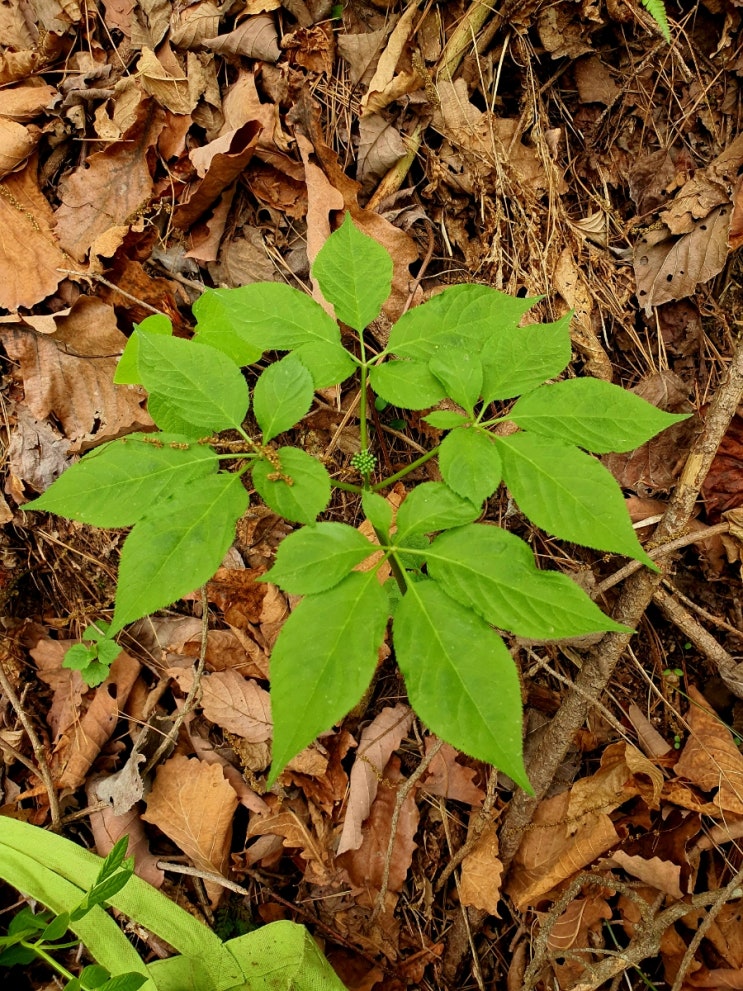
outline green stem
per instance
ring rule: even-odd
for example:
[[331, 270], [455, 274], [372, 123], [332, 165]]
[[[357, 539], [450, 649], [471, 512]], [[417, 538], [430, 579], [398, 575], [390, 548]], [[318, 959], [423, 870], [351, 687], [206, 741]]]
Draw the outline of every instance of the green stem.
[[363, 490], [360, 486], [350, 483], [342, 482], [331, 478], [331, 482], [332, 486], [339, 489], [357, 494], [361, 494]]
[[371, 487], [371, 491], [375, 492], [388, 486], [406, 476], [411, 472], [428, 461], [438, 453], [439, 445], [417, 459], [409, 465], [387, 478]]
[[49, 954], [38, 944], [32, 943], [23, 940], [19, 942], [22, 947], [30, 950], [47, 964], [50, 968], [58, 973], [68, 981], [73, 981], [76, 977], [54, 958]]
[[406, 594], [407, 586], [407, 582], [404, 570], [395, 554], [394, 550], [387, 546], [388, 537], [381, 531], [375, 527], [373, 529], [381, 548], [385, 551], [386, 558], [389, 562], [391, 570], [402, 595]]

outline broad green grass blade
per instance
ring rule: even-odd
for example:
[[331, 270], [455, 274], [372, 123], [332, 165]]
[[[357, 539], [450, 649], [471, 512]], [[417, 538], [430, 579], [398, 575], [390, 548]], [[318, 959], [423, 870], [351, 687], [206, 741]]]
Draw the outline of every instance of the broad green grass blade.
[[24, 510], [42, 510], [99, 527], [124, 527], [136, 523], [153, 505], [196, 480], [216, 472], [219, 464], [214, 451], [205, 445], [191, 445], [182, 450], [186, 438], [180, 435], [158, 434], [133, 434], [97, 448], [64, 472], [43, 495], [24, 506]]
[[322, 733], [334, 725], [358, 702], [373, 676], [389, 613], [388, 597], [373, 571], [351, 573], [330, 591], [304, 598], [284, 624], [270, 659], [271, 701], [274, 724], [273, 760], [269, 781], [269, 787], [288, 762]]
[[480, 516], [481, 509], [468, 500], [459, 496], [446, 485], [439, 482], [428, 482], [417, 485], [407, 496], [398, 511], [395, 544], [404, 544], [407, 539], [416, 534], [424, 534], [459, 526], [471, 522]]
[[481, 352], [481, 359], [483, 366], [483, 384], [482, 393], [485, 403], [518, 396], [535, 388], [548, 379], [559, 375], [570, 362], [571, 351], [570, 324], [572, 313], [567, 314], [555, 323], [529, 325], [521, 328], [515, 326], [500, 328], [485, 342]]
[[220, 474], [197, 480], [157, 507], [136, 525], [125, 541], [121, 555], [115, 611], [109, 635], [113, 636], [127, 624], [166, 606], [205, 583], [217, 570], [234, 537], [236, 522], [248, 506], [248, 495], [237, 475]]
[[198, 321], [196, 329], [199, 337], [218, 348], [220, 340], [235, 336], [259, 356], [265, 350], [292, 350], [306, 344], [318, 342], [340, 343], [340, 331], [335, 321], [310, 296], [283, 283], [257, 283], [232, 289], [209, 289], [194, 303], [193, 312]]
[[446, 396], [446, 390], [423, 361], [393, 360], [370, 368], [369, 381], [374, 392], [392, 405], [413, 410], [424, 409], [434, 405]]
[[439, 466], [442, 476], [449, 487], [458, 494], [478, 506], [498, 488], [502, 479], [501, 459], [493, 437], [485, 431], [471, 427], [452, 430], [442, 441], [439, 451]]
[[298, 358], [291, 354], [270, 365], [261, 375], [256, 383], [253, 395], [253, 412], [263, 433], [263, 443], [267, 444], [276, 436], [297, 424], [307, 413], [312, 403], [314, 391], [314, 385], [311, 373]]
[[263, 457], [255, 462], [252, 476], [253, 484], [266, 505], [287, 520], [309, 524], [314, 522], [319, 514], [326, 508], [330, 499], [331, 489], [330, 477], [322, 464], [302, 449], [283, 446], [276, 452], [281, 470]]
[[675, 423], [688, 419], [688, 414], [672, 414], [663, 411], [631, 392], [599, 379], [587, 377], [567, 380], [551, 385], [544, 385], [518, 400], [508, 416], [511, 420], [524, 429], [538, 433], [543, 436], [579, 446], [595, 453], [623, 452], [632, 450]]
[[243, 987], [244, 991], [347, 991], [329, 963], [322, 955], [316, 943], [306, 928], [284, 919], [270, 924], [252, 932], [227, 942], [226, 947], [236, 959], [249, 979]]
[[230, 358], [214, 348], [183, 339], [143, 333], [139, 330], [139, 368], [142, 384], [148, 392], [162, 396], [168, 403], [171, 409], [186, 421], [198, 425], [205, 433], [240, 427], [248, 407], [248, 392], [247, 385], [240, 370]]
[[623, 554], [640, 561], [653, 570], [658, 570], [639, 542], [631, 523], [621, 490], [615, 479], [599, 461], [573, 446], [554, 441], [526, 432], [496, 439], [503, 465], [504, 480], [520, 509], [531, 521], [556, 537], [599, 550]]
[[411, 704], [418, 715], [433, 732], [465, 753], [496, 766], [523, 788], [530, 789], [522, 758], [522, 712], [520, 684], [512, 658], [502, 641], [479, 616], [447, 595], [436, 581], [411, 582], [396, 610], [393, 625], [395, 655], [404, 677]]
[[327, 240], [316, 256], [312, 269], [312, 275], [317, 281], [326, 300], [333, 304], [337, 319], [360, 332], [378, 316], [383, 304], [390, 294], [393, 269], [392, 257], [377, 241], [360, 231], [351, 220], [350, 214], [346, 213], [343, 223]]
[[290, 594], [301, 595], [322, 592], [339, 583], [352, 569], [380, 548], [351, 526], [337, 522], [321, 522], [311, 526], [305, 527], [285, 537], [279, 545], [274, 565], [260, 580], [273, 582]]
[[440, 582], [447, 592], [460, 603], [473, 609], [490, 624], [519, 636], [535, 639], [549, 639], [579, 636], [600, 631], [632, 632], [605, 615], [581, 588], [566, 575], [558, 572], [537, 570], [530, 547], [518, 537], [496, 526], [474, 524], [440, 534], [424, 554], [430, 576]]

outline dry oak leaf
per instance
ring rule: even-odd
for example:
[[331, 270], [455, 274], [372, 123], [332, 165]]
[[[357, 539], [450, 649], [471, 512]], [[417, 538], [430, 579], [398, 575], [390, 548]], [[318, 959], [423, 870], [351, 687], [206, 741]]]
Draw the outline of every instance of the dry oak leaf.
[[58, 238], [64, 249], [79, 261], [84, 260], [92, 244], [110, 228], [131, 224], [139, 211], [149, 203], [153, 190], [152, 171], [157, 140], [165, 124], [165, 112], [148, 97], [140, 101], [135, 122], [125, 133], [123, 139], [88, 157], [85, 163], [61, 180], [59, 187], [61, 205], [56, 212]]
[[0, 243], [0, 306], [14, 312], [20, 307], [31, 307], [53, 293], [65, 276], [58, 269], [69, 267], [68, 260], [52, 230], [53, 214], [49, 204], [39, 189], [34, 157], [21, 172], [9, 175], [0, 183], [0, 224], [4, 235]]
[[[457, 762], [459, 752], [449, 744], [445, 743], [433, 759], [421, 783], [422, 791], [476, 807], [481, 806], [485, 795], [483, 790], [474, 784], [474, 778], [478, 775], [475, 770]], [[434, 744], [434, 738], [429, 736], [426, 740], [426, 753]]]
[[499, 857], [499, 845], [495, 826], [491, 825], [485, 829], [472, 850], [462, 861], [460, 882], [458, 888], [461, 904], [467, 907], [473, 907], [484, 911], [493, 916], [498, 917], [498, 904], [500, 900], [503, 867]]
[[[159, 767], [147, 804], [147, 809], [141, 818], [157, 827], [174, 842], [199, 870], [225, 875], [228, 869], [233, 817], [239, 800], [220, 767], [181, 755], [176, 755]], [[213, 906], [218, 901], [223, 889], [213, 882], [204, 882]]]
[[350, 785], [346, 815], [337, 851], [338, 856], [349, 850], [359, 849], [363, 841], [362, 825], [368, 816], [388, 761], [410, 729], [413, 717], [412, 709], [402, 704], [383, 709], [367, 727], [363, 730], [350, 777]]
[[[261, 743], [271, 739], [272, 727], [269, 693], [254, 681], [245, 678], [234, 670], [228, 669], [203, 676], [201, 683], [201, 706], [205, 717], [222, 728], [251, 743]], [[175, 675], [183, 691], [189, 691], [193, 680], [193, 671], [176, 670]]]
[[[307, 862], [303, 879], [308, 883], [324, 885], [332, 883], [334, 875], [331, 865], [331, 855], [329, 851], [331, 840], [329, 820], [319, 815], [313, 816], [302, 808], [299, 813], [285, 805], [282, 811], [252, 818], [248, 831], [248, 837], [276, 836], [281, 838], [284, 847], [298, 850], [302, 859]], [[248, 848], [249, 855], [252, 848]]]
[[712, 800], [718, 811], [718, 815], [728, 813], [743, 814], [743, 756], [737, 748], [732, 733], [714, 712], [705, 698], [693, 685], [688, 688], [690, 706], [687, 716], [689, 735], [674, 770], [677, 777], [687, 780], [705, 792], [717, 792]]

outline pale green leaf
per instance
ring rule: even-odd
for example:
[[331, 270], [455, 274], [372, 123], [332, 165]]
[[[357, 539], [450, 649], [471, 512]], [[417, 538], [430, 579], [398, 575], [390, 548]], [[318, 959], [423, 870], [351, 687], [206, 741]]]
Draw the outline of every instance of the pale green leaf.
[[539, 388], [518, 400], [508, 416], [519, 426], [546, 437], [574, 444], [596, 453], [631, 451], [674, 423], [688, 419], [688, 414], [672, 414], [663, 411], [631, 392], [599, 379], [587, 377], [567, 380]]
[[471, 522], [480, 516], [480, 507], [454, 493], [449, 486], [439, 482], [428, 482], [419, 484], [409, 492], [398, 510], [397, 517], [397, 531], [395, 537], [395, 544], [404, 544], [407, 539], [416, 534], [425, 534], [458, 526]]
[[369, 381], [374, 392], [392, 405], [412, 410], [423, 409], [434, 405], [446, 396], [446, 390], [422, 361], [394, 360], [370, 368]]
[[378, 545], [373, 544], [357, 530], [350, 526], [337, 522], [321, 522], [293, 532], [284, 538], [279, 545], [274, 565], [260, 580], [273, 582], [289, 594], [300, 595], [322, 592], [333, 587], [366, 558], [379, 550]]
[[[129, 338], [122, 354], [118, 361], [113, 381], [117, 384], [142, 384], [138, 366], [139, 340], [138, 334], [134, 331]], [[172, 325], [170, 319], [163, 314], [152, 314], [146, 318], [139, 324], [134, 329], [164, 336], [172, 335]]]
[[365, 515], [376, 531], [387, 537], [392, 524], [393, 513], [392, 506], [383, 496], [365, 489], [362, 493], [362, 507]]
[[498, 437], [496, 442], [501, 455], [504, 480], [520, 509], [531, 521], [556, 537], [599, 550], [623, 554], [641, 561], [653, 570], [658, 570], [640, 544], [629, 517], [621, 490], [612, 475], [596, 459], [573, 446], [550, 440], [528, 432], [521, 432], [507, 437]]
[[253, 485], [267, 506], [287, 520], [310, 524], [327, 507], [331, 492], [330, 478], [325, 468], [318, 460], [299, 448], [283, 447], [276, 452], [277, 464], [262, 458], [257, 460], [253, 469]]
[[348, 211], [342, 224], [327, 240], [316, 256], [312, 269], [312, 275], [317, 281], [326, 300], [334, 305], [336, 318], [356, 330], [361, 331], [379, 315], [382, 305], [390, 294], [393, 269], [392, 257], [377, 241], [362, 232], [355, 226]]
[[340, 383], [344, 381], [355, 373], [357, 366], [353, 359], [342, 345], [323, 342], [304, 344], [293, 352], [309, 370], [312, 375], [315, 389], [323, 389]]
[[159, 434], [133, 434], [96, 448], [62, 474], [43, 495], [24, 506], [24, 510], [42, 510], [99, 527], [122, 527], [134, 524], [154, 505], [164, 498], [196, 480], [216, 472], [219, 464], [214, 451], [206, 445], [190, 445], [184, 448], [185, 438], [179, 435]]
[[525, 327], [500, 328], [485, 342], [481, 354], [484, 375], [482, 393], [484, 401], [488, 403], [494, 400], [511, 398], [535, 388], [546, 380], [560, 374], [570, 362], [571, 354], [570, 321], [573, 314], [569, 313], [554, 323], [529, 325]]
[[248, 506], [248, 495], [237, 475], [220, 474], [196, 480], [153, 508], [152, 512], [136, 524], [124, 543], [120, 562], [115, 612], [109, 633], [112, 637], [127, 624], [169, 605], [208, 581], [217, 570], [234, 537], [236, 522]]
[[423, 420], [435, 428], [442, 430], [447, 430], [462, 426], [471, 419], [467, 415], [453, 410], [437, 410], [423, 417]]
[[390, 332], [388, 351], [394, 354], [423, 361], [429, 361], [438, 348], [467, 342], [470, 349], [478, 350], [493, 333], [515, 328], [523, 315], [537, 302], [538, 298], [521, 298], [510, 296], [485, 285], [466, 284], [449, 287], [420, 305], [409, 310], [401, 316]]
[[179, 404], [157, 393], [151, 393], [147, 400], [147, 411], [158, 428], [162, 431], [171, 434], [179, 434], [192, 443], [209, 435], [212, 431], [203, 426], [188, 421], [182, 416]]
[[202, 428], [205, 433], [240, 427], [248, 407], [248, 392], [247, 385], [240, 370], [234, 362], [221, 352], [211, 347], [177, 338], [149, 334], [138, 331], [140, 340], [138, 365], [142, 382], [147, 391], [163, 397], [171, 410], [187, 422]]
[[266, 444], [279, 434], [296, 425], [307, 413], [312, 403], [314, 390], [314, 385], [311, 373], [296, 356], [291, 354], [272, 364], [261, 374], [255, 386], [253, 396], [253, 412], [263, 433], [263, 443]]
[[[200, 339], [218, 348], [221, 341], [233, 341], [230, 347], [237, 347], [233, 339], [237, 338], [247, 349], [245, 353], [259, 356], [264, 350], [292, 350], [306, 344], [321, 342], [340, 344], [340, 331], [332, 317], [308, 295], [285, 284], [272, 282], [255, 284], [229, 289], [209, 289], [193, 304], [193, 312], [198, 321], [196, 330]], [[238, 362], [244, 364], [252, 363], [258, 357], [254, 357], [249, 361]]]
[[393, 625], [393, 639], [396, 658], [404, 677], [411, 705], [430, 730], [464, 753], [495, 766], [524, 788], [530, 790], [522, 756], [522, 714], [520, 682], [511, 656], [502, 641], [481, 617], [454, 600], [434, 581], [411, 582], [396, 610]]
[[472, 427], [452, 430], [443, 440], [439, 449], [439, 466], [443, 479], [453, 491], [478, 506], [497, 489], [502, 479], [502, 471], [500, 457], [492, 436], [487, 432]]
[[429, 369], [442, 384], [446, 390], [446, 395], [472, 415], [474, 406], [481, 393], [483, 381], [483, 368], [479, 357], [475, 352], [449, 347], [441, 347], [429, 362]]
[[268, 783], [269, 787], [287, 763], [307, 746], [321, 733], [331, 728], [359, 701], [374, 674], [388, 619], [388, 598], [374, 571], [353, 573], [329, 591], [303, 599], [284, 624], [271, 656], [271, 701], [274, 724], [273, 761]]
[[628, 632], [628, 628], [616, 623], [604, 614], [582, 589], [566, 575], [558, 571], [538, 571], [530, 547], [518, 537], [496, 526], [474, 524], [440, 534], [424, 553], [429, 575], [440, 582], [450, 596], [478, 612], [489, 624], [522, 637], [534, 639], [550, 639], [579, 636], [600, 631]]

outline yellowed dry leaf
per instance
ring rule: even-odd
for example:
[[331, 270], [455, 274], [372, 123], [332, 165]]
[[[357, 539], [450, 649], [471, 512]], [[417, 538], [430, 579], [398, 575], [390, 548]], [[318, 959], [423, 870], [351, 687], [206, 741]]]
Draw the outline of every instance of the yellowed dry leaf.
[[219, 29], [220, 13], [218, 6], [211, 0], [205, 0], [185, 7], [175, 5], [172, 19], [169, 40], [175, 46], [182, 49], [196, 49], [201, 47], [204, 41], [217, 35]]
[[376, 70], [369, 84], [369, 88], [361, 101], [363, 112], [362, 116], [379, 111], [399, 96], [421, 87], [421, 80], [416, 72], [403, 71], [395, 78], [395, 69], [412, 30], [413, 24], [418, 15], [418, 3], [410, 3], [392, 31], [386, 46], [379, 58]]
[[189, 89], [189, 81], [185, 74], [171, 75], [151, 48], [143, 47], [141, 56], [137, 64], [137, 70], [140, 75], [144, 90], [154, 98], [161, 106], [175, 114], [189, 114], [194, 107], [196, 102], [191, 100]]
[[[239, 800], [219, 766], [177, 755], [160, 766], [142, 818], [157, 827], [170, 838], [199, 869], [226, 875], [228, 870], [233, 816]], [[224, 889], [207, 881], [205, 885], [214, 906]]]
[[462, 905], [477, 908], [497, 917], [500, 898], [503, 867], [498, 855], [499, 847], [496, 829], [494, 825], [486, 828], [474, 848], [464, 859], [461, 866], [461, 875], [458, 889]]

